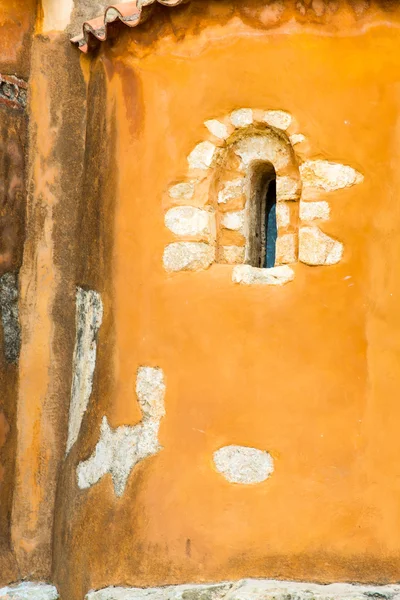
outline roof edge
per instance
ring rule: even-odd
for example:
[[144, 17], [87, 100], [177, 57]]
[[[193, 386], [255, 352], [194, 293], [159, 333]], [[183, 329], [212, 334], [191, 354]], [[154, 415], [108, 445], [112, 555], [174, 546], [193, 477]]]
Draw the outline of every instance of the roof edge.
[[145, 21], [151, 13], [152, 6], [157, 3], [166, 6], [174, 7], [191, 0], [135, 0], [131, 2], [121, 3], [107, 6], [103, 15], [94, 19], [84, 22], [82, 29], [82, 33], [72, 38], [71, 42], [76, 45], [83, 53], [88, 53], [92, 45], [91, 38], [100, 41], [106, 41], [108, 32], [108, 25], [117, 21], [120, 21], [129, 27], [135, 27]]

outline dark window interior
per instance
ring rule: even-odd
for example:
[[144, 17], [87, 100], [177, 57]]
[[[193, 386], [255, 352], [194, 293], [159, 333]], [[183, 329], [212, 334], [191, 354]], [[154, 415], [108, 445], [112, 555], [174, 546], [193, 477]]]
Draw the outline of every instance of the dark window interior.
[[250, 181], [250, 194], [249, 245], [249, 264], [255, 267], [268, 268], [275, 266], [277, 233], [276, 210], [276, 175], [275, 170], [272, 164], [268, 162], [257, 162], [254, 166]]

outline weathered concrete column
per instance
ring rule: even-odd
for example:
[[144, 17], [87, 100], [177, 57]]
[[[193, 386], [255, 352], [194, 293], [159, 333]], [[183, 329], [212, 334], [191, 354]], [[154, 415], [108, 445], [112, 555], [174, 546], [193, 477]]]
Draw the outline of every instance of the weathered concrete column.
[[21, 577], [49, 578], [51, 570], [51, 554], [55, 496], [60, 462], [64, 456], [67, 431], [67, 419], [71, 382], [71, 366], [74, 340], [75, 292], [76, 217], [80, 194], [85, 128], [85, 85], [78, 54], [70, 45], [66, 33], [54, 32], [37, 36], [33, 44], [30, 95], [30, 116], [29, 187], [26, 242], [20, 280], [21, 295], [20, 314], [22, 337], [20, 364], [20, 385], [18, 403], [18, 435], [16, 481], [12, 517], [12, 539]]

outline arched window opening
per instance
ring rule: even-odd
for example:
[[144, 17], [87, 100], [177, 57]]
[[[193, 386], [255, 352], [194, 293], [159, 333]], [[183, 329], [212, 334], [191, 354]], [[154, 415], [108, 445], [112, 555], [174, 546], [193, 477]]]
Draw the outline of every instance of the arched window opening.
[[275, 266], [277, 233], [276, 206], [276, 173], [272, 163], [266, 162], [257, 162], [253, 167], [250, 179], [250, 200], [249, 223], [249, 238], [248, 263], [254, 267], [263, 268], [270, 268]]

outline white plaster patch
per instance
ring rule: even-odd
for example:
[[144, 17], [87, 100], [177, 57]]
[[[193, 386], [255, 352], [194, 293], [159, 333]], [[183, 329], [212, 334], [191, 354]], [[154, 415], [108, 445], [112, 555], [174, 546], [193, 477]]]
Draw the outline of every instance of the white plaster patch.
[[29, 582], [24, 582], [0, 589], [0, 600], [58, 600], [59, 596], [57, 589], [53, 586], [45, 583]]
[[340, 241], [335, 240], [324, 233], [317, 227], [301, 227], [299, 233], [299, 260], [304, 263], [312, 266], [323, 265], [332, 265], [338, 263], [341, 259], [343, 255], [343, 245]]
[[280, 176], [276, 178], [276, 188], [277, 200], [278, 202], [285, 201], [289, 201], [298, 200], [299, 196], [300, 189], [298, 181], [288, 176]]
[[284, 111], [280, 110], [271, 110], [265, 112], [263, 117], [263, 121], [274, 127], [285, 130], [289, 127], [292, 121], [292, 118], [290, 114]]
[[77, 288], [76, 297], [76, 338], [73, 359], [73, 376], [71, 390], [71, 395], [66, 453], [68, 453], [78, 438], [84, 413], [86, 412], [92, 391], [94, 371], [95, 371], [97, 346], [97, 335], [103, 319], [103, 307], [100, 294], [96, 291]]
[[232, 275], [232, 282], [247, 285], [282, 285], [291, 281], [294, 279], [294, 271], [289, 267], [285, 265], [271, 268], [258, 268], [247, 265], [238, 265], [234, 267]]
[[330, 207], [328, 202], [324, 201], [318, 201], [314, 202], [300, 202], [300, 219], [304, 221], [311, 221], [317, 219], [324, 220], [328, 220], [330, 216]]
[[274, 471], [273, 460], [271, 456], [268, 452], [253, 448], [244, 446], [230, 445], [222, 448], [214, 452], [214, 463], [218, 472], [221, 473], [230, 483], [251, 484], [261, 483], [266, 480]]
[[231, 246], [222, 246], [220, 249], [220, 261], [229, 264], [243, 264], [245, 257], [245, 248], [243, 247], [233, 245]]
[[289, 139], [290, 141], [293, 146], [297, 144], [301, 143], [306, 140], [305, 136], [302, 134], [294, 134], [289, 137]]
[[216, 146], [209, 141], [205, 141], [198, 144], [189, 155], [188, 158], [189, 167], [192, 169], [207, 169], [211, 166], [216, 148]]
[[276, 243], [276, 260], [277, 264], [291, 264], [297, 262], [296, 249], [296, 238], [295, 234], [290, 233], [278, 236]]
[[205, 210], [199, 208], [188, 206], [180, 206], [169, 209], [165, 216], [165, 224], [167, 228], [175, 234], [183, 236], [187, 235], [192, 236], [200, 234], [209, 234], [211, 230], [211, 213]]
[[185, 585], [169, 586], [158, 588], [132, 588], [112, 587], [87, 594], [86, 600], [218, 600], [360, 600], [371, 600], [371, 598], [379, 598], [383, 600], [400, 600], [400, 585], [372, 586], [341, 583], [326, 584], [304, 583], [258, 579], [245, 579], [240, 581], [203, 585]]
[[300, 170], [303, 186], [320, 189], [327, 191], [332, 191], [351, 186], [362, 182], [364, 178], [361, 174], [351, 167], [338, 163], [321, 160], [312, 160], [304, 162], [300, 167]]
[[170, 198], [180, 200], [190, 200], [193, 198], [195, 189], [195, 181], [191, 181], [189, 182], [184, 182], [176, 184], [170, 187], [168, 191]]
[[195, 242], [174, 242], [165, 247], [163, 258], [164, 269], [169, 272], [175, 272], [183, 270], [199, 270], [206, 269], [211, 265], [215, 258], [215, 248], [205, 243]]
[[161, 419], [165, 414], [164, 400], [166, 389], [163, 371], [159, 368], [144, 366], [138, 368], [136, 383], [136, 392], [143, 415], [147, 418]]
[[158, 441], [158, 436], [161, 418], [165, 415], [164, 399], [165, 393], [165, 385], [163, 372], [160, 368], [146, 367], [139, 367], [137, 375], [136, 390], [143, 417], [142, 421], [134, 426], [121, 426], [114, 430], [109, 425], [106, 417], [103, 418], [100, 430], [100, 438], [91, 457], [87, 460], [80, 463], [77, 468], [77, 481], [80, 489], [86, 489], [97, 483], [107, 473], [111, 474], [115, 492], [118, 497], [123, 495], [130, 474], [135, 465], [146, 458], [156, 454], [162, 449]]
[[243, 231], [244, 224], [245, 220], [245, 213], [242, 209], [241, 211], [237, 211], [227, 212], [223, 214], [221, 221], [222, 225], [227, 229], [237, 231]]
[[224, 123], [215, 119], [213, 119], [205, 122], [204, 124], [210, 132], [213, 135], [219, 139], [225, 139], [227, 138], [229, 134], [228, 129]]
[[244, 178], [236, 178], [236, 179], [226, 182], [222, 190], [218, 194], [218, 203], [222, 204], [241, 197], [243, 193], [244, 189]]
[[280, 202], [276, 204], [276, 214], [277, 224], [279, 228], [287, 227], [290, 223], [290, 211], [289, 207], [286, 203], [282, 202]]
[[230, 116], [231, 123], [236, 127], [245, 127], [251, 125], [253, 122], [253, 113], [252, 109], [247, 108], [244, 108], [233, 111]]
[[260, 160], [265, 160], [271, 162], [274, 166], [276, 170], [282, 169], [288, 165], [291, 159], [290, 150], [288, 145], [268, 131], [266, 134], [254, 135], [245, 137], [238, 141], [235, 145], [234, 151], [241, 159], [244, 168], [248, 167], [253, 161]]

